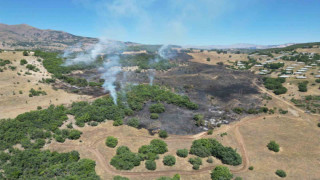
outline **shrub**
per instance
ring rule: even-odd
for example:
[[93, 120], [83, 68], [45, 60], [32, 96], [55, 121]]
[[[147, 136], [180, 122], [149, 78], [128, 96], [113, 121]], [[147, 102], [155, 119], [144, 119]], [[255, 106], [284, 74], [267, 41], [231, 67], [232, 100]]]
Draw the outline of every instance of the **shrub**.
[[25, 59], [21, 59], [20, 61], [20, 65], [24, 65], [28, 63]]
[[279, 152], [280, 149], [279, 144], [278, 144], [274, 141], [270, 141], [267, 146], [269, 150], [276, 152]]
[[133, 127], [138, 128], [140, 124], [140, 122], [138, 118], [132, 118], [130, 119], [129, 119], [127, 123], [128, 125]]
[[167, 144], [163, 141], [159, 139], [155, 139], [150, 142], [150, 145], [144, 145], [140, 147], [138, 151], [142, 157], [143, 159], [152, 160], [158, 159], [158, 154], [163, 154], [168, 151], [167, 146]]
[[129, 178], [118, 176], [114, 176], [113, 180], [129, 180]]
[[196, 125], [199, 126], [203, 126], [205, 124], [204, 117], [202, 114], [195, 114], [193, 117], [193, 118], [196, 122]]
[[319, 128], [320, 126], [320, 122], [316, 125], [318, 125]]
[[211, 157], [210, 156], [207, 160], [208, 163], [213, 163], [213, 158]]
[[316, 79], [315, 81], [316, 83], [320, 83], [320, 79]]
[[111, 147], [109, 148], [113, 148], [117, 146], [118, 142], [117, 138], [116, 138], [112, 136], [108, 136], [105, 142], [106, 146]]
[[152, 104], [149, 108], [150, 113], [161, 113], [165, 112], [165, 108], [163, 104], [162, 103], [158, 103], [156, 104]]
[[200, 166], [199, 164], [194, 164], [192, 168], [195, 170], [199, 170]]
[[193, 169], [196, 170], [198, 170], [200, 166], [201, 164], [202, 166], [202, 159], [198, 157], [194, 157], [196, 158], [189, 158], [188, 162], [193, 165]]
[[155, 170], [156, 168], [156, 162], [153, 160], [147, 160], [145, 163], [145, 165], [146, 169], [151, 170]]
[[160, 116], [156, 113], [151, 113], [150, 118], [153, 119], [158, 119], [159, 117]]
[[176, 153], [178, 155], [176, 156], [183, 157], [184, 158], [188, 156], [188, 154], [189, 154], [187, 149], [178, 149]]
[[29, 56], [29, 53], [27, 51], [23, 51], [23, 56]]
[[163, 130], [160, 130], [159, 132], [159, 136], [160, 138], [164, 138], [164, 139], [168, 137], [168, 135], [167, 131]]
[[298, 87], [300, 92], [307, 92], [307, 87], [308, 81], [306, 81], [298, 83]]
[[243, 180], [241, 177], [237, 177], [233, 180]]
[[255, 168], [252, 166], [251, 166], [247, 169], [252, 170]]
[[34, 90], [36, 89], [31, 88], [29, 92], [29, 97], [38, 96], [42, 95], [46, 95], [48, 94], [44, 91], [38, 90]]
[[283, 178], [287, 176], [286, 172], [282, 170], [278, 170], [274, 173], [277, 175], [278, 175], [278, 176]]
[[281, 94], [285, 94], [287, 91], [287, 89], [281, 84], [285, 82], [285, 79], [283, 78], [274, 78], [264, 77], [263, 80], [264, 82], [264, 86], [268, 89], [273, 90], [273, 92], [277, 95]]
[[168, 156], [164, 156], [163, 163], [163, 164], [167, 166], [171, 166], [175, 165], [176, 161], [175, 157], [171, 155], [166, 155]]
[[233, 176], [230, 171], [229, 168], [221, 165], [218, 166], [214, 168], [216, 169], [212, 170], [211, 175], [211, 179], [214, 180], [231, 180]]
[[82, 133], [83, 132], [81, 132], [77, 130], [72, 130], [69, 132], [68, 139], [70, 139], [74, 140], [79, 139]]
[[242, 163], [242, 159], [238, 153], [233, 149], [230, 147], [225, 147], [221, 144], [215, 139], [211, 138], [207, 139], [201, 139], [193, 141], [192, 145], [190, 149], [190, 154], [192, 154], [196, 155], [200, 157], [207, 157], [212, 155], [212, 156], [216, 157], [222, 161], [222, 163], [230, 165], [238, 165]]
[[36, 72], [40, 70], [35, 66], [30, 64], [27, 64], [26, 68], [29, 70]]
[[235, 107], [237, 108], [233, 108], [233, 112], [237, 113], [238, 114], [242, 114], [244, 111], [244, 109], [239, 107]]
[[210, 62], [211, 58], [210, 60], [209, 56], [206, 60], [209, 62]]
[[213, 129], [209, 129], [207, 132], [208, 135], [212, 135], [213, 133]]
[[111, 159], [110, 164], [116, 168], [118, 170], [130, 170], [134, 168], [135, 166], [139, 166], [142, 159], [138, 154], [131, 152], [129, 148], [125, 146], [119, 146], [117, 150], [117, 154]]
[[118, 126], [123, 125], [123, 120], [122, 119], [118, 119], [113, 122], [113, 126]]
[[56, 141], [61, 143], [65, 142], [65, 138], [64, 138], [60, 135], [56, 135], [55, 137]]
[[156, 180], [180, 180], [180, 175], [178, 174], [176, 174], [172, 177], [174, 178], [166, 177], [161, 177]]

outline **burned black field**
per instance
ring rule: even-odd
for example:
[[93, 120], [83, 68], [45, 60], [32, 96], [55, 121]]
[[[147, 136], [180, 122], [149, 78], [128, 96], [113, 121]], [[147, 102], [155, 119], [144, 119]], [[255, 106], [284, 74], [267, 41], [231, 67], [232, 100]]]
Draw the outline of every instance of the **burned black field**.
[[[260, 107], [261, 99], [257, 88], [253, 85], [252, 81], [258, 77], [249, 72], [239, 71], [227, 69], [222, 65], [208, 65], [187, 61], [191, 58], [185, 54], [179, 56], [179, 65], [168, 70], [151, 70], [149, 69], [138, 71], [134, 68], [124, 68], [117, 76], [116, 84], [118, 92], [124, 86], [128, 84], [149, 84], [151, 75], [154, 77], [153, 84], [167, 87], [177, 94], [183, 95], [187, 95], [191, 100], [199, 105], [199, 110], [190, 110], [170, 104], [165, 104], [166, 112], [159, 114], [159, 119], [154, 120], [150, 118], [149, 106], [155, 102], [147, 102], [142, 110], [137, 112], [132, 116], [126, 118], [124, 121], [127, 122], [129, 118], [136, 117], [140, 119], [140, 127], [148, 129], [152, 133], [160, 129], [165, 130], [169, 133], [182, 135], [198, 133], [222, 124], [226, 124], [237, 119], [241, 116], [231, 110], [236, 107], [241, 107], [245, 109]], [[55, 88], [62, 88], [72, 92], [90, 95], [94, 97], [98, 97], [109, 93], [101, 87], [81, 87], [71, 86], [61, 82], [55, 84]], [[98, 82], [101, 75], [99, 68], [81, 71], [72, 73], [72, 77], [84, 78], [90, 81]], [[195, 114], [202, 114], [205, 122], [198, 126], [193, 118]]]

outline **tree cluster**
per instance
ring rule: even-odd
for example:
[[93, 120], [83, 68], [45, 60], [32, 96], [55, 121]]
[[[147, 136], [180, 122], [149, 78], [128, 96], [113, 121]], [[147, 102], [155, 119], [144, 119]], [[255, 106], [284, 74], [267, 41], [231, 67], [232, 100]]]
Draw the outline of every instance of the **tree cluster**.
[[237, 166], [235, 165], [239, 165], [242, 163], [242, 159], [239, 154], [235, 150], [230, 147], [225, 147], [215, 139], [211, 138], [207, 139], [201, 139], [193, 141], [192, 145], [190, 149], [190, 154], [192, 154], [196, 155], [200, 157], [207, 157], [212, 155], [213, 156], [219, 159], [225, 164], [232, 165]]
[[273, 78], [265, 77], [263, 78], [264, 86], [268, 89], [273, 90], [273, 92], [277, 95], [281, 94], [285, 94], [287, 92], [287, 88], [286, 88], [281, 84], [285, 82], [285, 79], [283, 78]]

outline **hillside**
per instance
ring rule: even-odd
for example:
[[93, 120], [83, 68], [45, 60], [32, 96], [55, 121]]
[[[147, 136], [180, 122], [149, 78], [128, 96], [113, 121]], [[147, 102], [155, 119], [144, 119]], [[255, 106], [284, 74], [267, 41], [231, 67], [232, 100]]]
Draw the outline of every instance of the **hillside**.
[[68, 46], [73, 45], [79, 43], [85, 47], [95, 43], [99, 40], [95, 38], [84, 37], [78, 36], [68, 33], [62, 31], [50, 30], [44, 30], [33, 27], [25, 24], [13, 25], [0, 24], [0, 49], [5, 49], [9, 50], [18, 49], [33, 49], [56, 50], [63, 50]]

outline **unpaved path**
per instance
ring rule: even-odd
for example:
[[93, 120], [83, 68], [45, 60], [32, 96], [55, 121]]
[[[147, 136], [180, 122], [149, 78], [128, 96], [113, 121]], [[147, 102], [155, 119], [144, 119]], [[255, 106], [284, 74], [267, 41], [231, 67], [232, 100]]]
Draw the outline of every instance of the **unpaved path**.
[[[81, 149], [90, 152], [95, 156], [94, 160], [95, 160], [97, 164], [106, 174], [110, 174], [131, 177], [150, 177], [167, 176], [176, 174], [185, 175], [193, 175], [211, 171], [215, 166], [215, 165], [205, 167], [198, 170], [174, 170], [152, 171], [140, 172], [120, 171], [111, 166], [108, 160], [103, 156], [103, 152], [99, 151], [98, 145], [104, 142], [105, 138], [106, 137], [102, 137], [88, 145], [68, 144], [58, 144], [57, 146], [75, 149]], [[265, 117], [272, 117], [278, 115], [260, 116], [246, 118], [238, 122], [225, 126], [223, 126], [215, 131], [214, 132], [215, 134], [230, 131], [234, 131], [235, 137], [239, 147], [239, 151], [242, 157], [242, 164], [234, 169], [232, 167], [231, 172], [236, 173], [247, 171], [249, 164], [249, 158], [245, 147], [245, 143], [243, 138], [238, 128], [250, 121], [253, 121]], [[206, 132], [203, 132], [195, 135], [183, 136], [176, 135], [172, 135], [165, 141], [172, 141], [174, 142], [195, 140], [200, 138], [206, 136]], [[147, 136], [138, 136], [145, 138], [151, 138], [153, 137]]]

